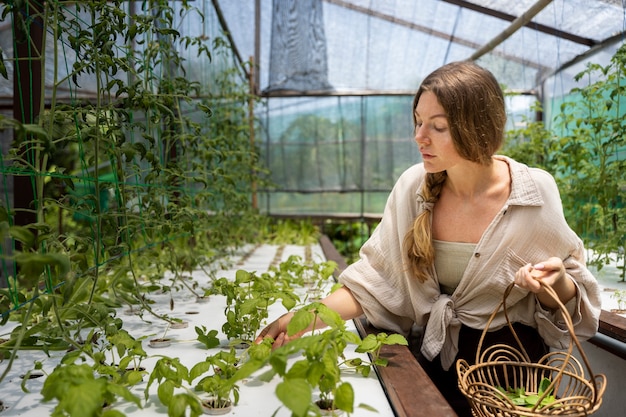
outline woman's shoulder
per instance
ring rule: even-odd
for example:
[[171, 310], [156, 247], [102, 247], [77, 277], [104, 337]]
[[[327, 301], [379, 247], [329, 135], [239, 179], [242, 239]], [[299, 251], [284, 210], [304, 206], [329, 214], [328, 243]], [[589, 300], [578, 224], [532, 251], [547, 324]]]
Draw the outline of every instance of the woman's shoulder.
[[508, 163], [510, 168], [512, 187], [510, 203], [521, 205], [539, 206], [547, 204], [551, 205], [556, 204], [560, 206], [560, 195], [557, 184], [553, 175], [546, 170], [536, 167], [531, 167], [508, 157], [500, 157]]
[[426, 173], [423, 163], [420, 162], [406, 168], [401, 174], [395, 184], [417, 183], [421, 183], [425, 177]]
[[508, 163], [513, 181], [519, 181], [528, 183], [532, 183], [541, 188], [547, 187], [551, 188], [556, 186], [556, 182], [552, 174], [542, 168], [530, 166], [506, 156], [498, 156], [499, 159], [503, 159]]
[[426, 172], [422, 163], [418, 163], [409, 167], [404, 171], [400, 175], [396, 181], [391, 191], [390, 196], [393, 199], [403, 199], [408, 198], [414, 200], [416, 194], [421, 188], [426, 176]]

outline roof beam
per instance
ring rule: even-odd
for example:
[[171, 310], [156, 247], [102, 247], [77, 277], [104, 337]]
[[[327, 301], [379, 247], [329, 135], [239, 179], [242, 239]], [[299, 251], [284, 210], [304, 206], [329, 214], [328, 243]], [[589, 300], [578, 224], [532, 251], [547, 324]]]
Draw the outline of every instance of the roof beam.
[[[595, 46], [598, 42], [590, 38], [580, 36], [545, 25], [538, 23], [528, 21], [522, 26], [548, 34], [580, 44], [585, 45], [590, 47]], [[444, 2], [492, 16], [497, 18], [511, 22], [515, 21], [518, 17], [492, 9], [487, 8], [464, 0], [442, 0]]]
[[[367, 7], [359, 6], [347, 1], [341, 0], [322, 0], [328, 3], [374, 17], [386, 21], [443, 39], [474, 49], [478, 49], [481, 45], [475, 42], [452, 35], [451, 34], [436, 30], [431, 27], [421, 25], [387, 14], [379, 12]], [[504, 53], [494, 52], [495, 55], [505, 58], [513, 62], [521, 63], [529, 67], [541, 70], [546, 68], [539, 63], [534, 62], [515, 56]]]
[[476, 51], [470, 56], [469, 60], [476, 60], [490, 52], [507, 39], [523, 26], [529, 22], [542, 10], [553, 1], [551, 0], [539, 0], [534, 4], [528, 10], [518, 17], [503, 31], [482, 47]]

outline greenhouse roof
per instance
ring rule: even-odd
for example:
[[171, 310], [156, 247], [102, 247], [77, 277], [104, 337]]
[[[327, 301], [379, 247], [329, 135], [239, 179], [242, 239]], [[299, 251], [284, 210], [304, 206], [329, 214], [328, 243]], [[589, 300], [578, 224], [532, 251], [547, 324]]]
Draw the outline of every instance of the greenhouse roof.
[[530, 91], [555, 72], [597, 51], [624, 40], [626, 5], [620, 0], [385, 0], [303, 0], [283, 2], [277, 0], [237, 1], [212, 1], [221, 11], [240, 57], [245, 61], [254, 56], [259, 56], [258, 90], [266, 95], [347, 94], [402, 94], [413, 91], [429, 72], [448, 62], [471, 59], [490, 69], [508, 89]]
[[[203, 36], [208, 47], [222, 32], [227, 34], [235, 55], [243, 66], [253, 57], [256, 64], [255, 91], [263, 96], [366, 95], [412, 94], [425, 76], [437, 67], [452, 61], [474, 60], [491, 70], [508, 90], [533, 93], [553, 74], [593, 56], [594, 62], [607, 63], [619, 44], [623, 43], [626, 35], [626, 3], [622, 0], [284, 0], [195, 0], [188, 3], [204, 15], [205, 19], [180, 15], [181, 22], [175, 28], [183, 36]], [[0, 23], [0, 50], [8, 71], [8, 79], [0, 77], [0, 104], [10, 105], [13, 97], [13, 64], [14, 44], [11, 19], [8, 13]], [[214, 71], [219, 71], [219, 63], [201, 61], [192, 50], [186, 58], [192, 75], [204, 86], [211, 85]], [[50, 58], [46, 70], [46, 84], [67, 76], [73, 61], [78, 60], [66, 39], [60, 50], [63, 56], [53, 71]], [[95, 78], [87, 74], [81, 76], [76, 96], [91, 97], [96, 95]], [[149, 4], [131, 1], [137, 13], [150, 13]], [[578, 64], [560, 79], [569, 83], [582, 64]], [[50, 57], [57, 49], [52, 36], [48, 36], [46, 48]], [[80, 2], [64, 4], [68, 13], [81, 14], [74, 10]], [[181, 1], [172, 1], [173, 7], [181, 7]]]

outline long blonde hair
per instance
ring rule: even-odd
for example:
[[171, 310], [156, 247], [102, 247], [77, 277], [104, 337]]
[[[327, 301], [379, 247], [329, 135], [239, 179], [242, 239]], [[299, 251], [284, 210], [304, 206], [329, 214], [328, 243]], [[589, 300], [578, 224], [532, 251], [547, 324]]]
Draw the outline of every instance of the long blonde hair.
[[[486, 165], [492, 164], [492, 157], [503, 143], [506, 120], [504, 96], [499, 84], [491, 72], [471, 62], [454, 62], [438, 68], [424, 79], [413, 100], [414, 111], [422, 94], [427, 91], [433, 92], [446, 114], [453, 143], [459, 155], [470, 161]], [[431, 209], [438, 200], [448, 174], [444, 171], [436, 173], [427, 173], [421, 195], [425, 209], [415, 218], [413, 225], [404, 237], [404, 247], [408, 260], [410, 269], [420, 282], [425, 282], [430, 276], [430, 269], [434, 263], [435, 252], [432, 243]], [[413, 114], [415, 124], [415, 111]]]

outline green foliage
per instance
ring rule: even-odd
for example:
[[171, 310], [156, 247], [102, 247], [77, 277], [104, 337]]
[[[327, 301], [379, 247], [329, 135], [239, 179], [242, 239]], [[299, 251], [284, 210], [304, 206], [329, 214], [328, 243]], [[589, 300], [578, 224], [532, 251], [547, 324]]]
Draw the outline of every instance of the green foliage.
[[[387, 366], [389, 360], [380, 357], [380, 351], [384, 345], [399, 345], [408, 346], [408, 342], [405, 337], [399, 334], [393, 334], [389, 335], [383, 331], [377, 334], [370, 334], [365, 337], [357, 347], [355, 351], [359, 353], [369, 353], [372, 357], [372, 361], [374, 365], [383, 366]], [[348, 362], [349, 365], [354, 366], [365, 376], [368, 376], [371, 368], [370, 366], [366, 366], [359, 360], [353, 360]]]
[[566, 217], [571, 226], [586, 242], [596, 255], [590, 262], [600, 269], [617, 255], [623, 281], [626, 276], [624, 250], [626, 231], [626, 203], [624, 199], [626, 163], [624, 152], [626, 148], [626, 124], [624, 120], [626, 105], [623, 99], [626, 94], [626, 45], [622, 45], [608, 65], [604, 67], [597, 64], [589, 64], [586, 69], [576, 76], [577, 81], [589, 80], [587, 85], [572, 90], [562, 103], [553, 123], [552, 131], [547, 130], [543, 123], [527, 121], [525, 128], [509, 132], [504, 153], [530, 165], [545, 169], [554, 175], [559, 187]]
[[[161, 357], [156, 363], [144, 392], [146, 401], [149, 397], [149, 388], [154, 383], [158, 383], [158, 398], [168, 409], [168, 417], [186, 416], [187, 408], [190, 416], [197, 416], [203, 413], [200, 403], [204, 399], [213, 398], [217, 404], [224, 404], [231, 400], [235, 405], [239, 399], [239, 389], [237, 382], [242, 378], [257, 370], [265, 363], [264, 359], [259, 357], [258, 352], [253, 356], [257, 359], [249, 361], [250, 365], [243, 374], [239, 371], [240, 359], [236, 354], [233, 347], [228, 351], [220, 351], [195, 364], [189, 369], [182, 364], [178, 358]], [[260, 349], [266, 348], [271, 349], [266, 343]], [[208, 395], [200, 398], [199, 392]], [[198, 383], [193, 382], [199, 378]]]
[[[380, 348], [384, 345], [397, 344], [407, 345], [406, 339], [400, 335], [388, 335], [384, 333], [369, 336], [361, 340], [357, 334], [347, 329], [345, 323], [337, 313], [321, 303], [315, 302], [307, 305], [296, 312], [289, 323], [287, 330], [288, 335], [293, 336], [309, 329], [314, 329], [327, 325], [328, 329], [300, 337], [275, 350], [269, 359], [272, 370], [267, 377], [277, 374], [283, 378], [276, 388], [276, 395], [291, 412], [293, 416], [308, 416], [310, 412], [318, 416], [321, 408], [341, 410], [351, 414], [354, 410], [354, 391], [351, 384], [342, 380], [342, 364], [354, 368], [364, 377], [369, 376], [372, 365], [387, 366], [387, 361], [379, 357]], [[356, 345], [356, 352], [373, 354], [373, 363], [367, 363], [358, 358], [345, 359], [345, 349], [349, 344]], [[303, 357], [288, 367], [287, 360], [296, 353], [301, 353]], [[315, 390], [319, 391], [319, 399], [314, 399], [313, 394]], [[362, 408], [373, 410], [368, 405], [358, 404]]]
[[46, 402], [54, 399], [59, 400], [51, 415], [55, 416], [69, 416], [78, 417], [87, 415], [96, 416], [106, 415], [103, 407], [113, 404], [118, 397], [133, 403], [141, 408], [141, 401], [126, 388], [118, 384], [110, 382], [106, 377], [102, 376], [95, 378], [93, 368], [86, 364], [61, 364], [46, 378], [42, 389], [43, 401]]
[[[344, 355], [344, 351], [348, 343], [358, 344], [361, 340], [356, 334], [346, 329], [344, 322], [338, 314], [321, 303], [312, 303], [295, 313], [287, 328], [287, 333], [292, 336], [308, 329], [320, 327], [320, 321], [330, 327], [325, 331], [299, 338], [280, 348], [287, 350], [287, 356], [279, 355], [270, 360], [274, 370], [283, 377], [283, 387], [293, 385], [303, 387], [303, 380], [310, 386], [308, 390], [302, 388], [296, 391], [301, 395], [297, 401], [308, 403], [306, 410], [303, 405], [294, 405], [296, 399], [289, 399], [286, 405], [297, 416], [305, 416], [301, 412], [316, 408], [311, 402], [311, 391], [318, 388], [320, 400], [332, 404], [337, 408], [349, 413], [353, 412], [354, 402], [352, 388], [345, 385], [341, 378], [340, 362]], [[288, 369], [284, 361], [289, 354], [301, 351], [304, 358], [297, 361]]]
[[197, 340], [203, 344], [207, 349], [211, 349], [218, 346], [220, 342], [217, 336], [218, 333], [217, 330], [207, 330], [205, 326], [200, 327], [196, 326], [195, 331], [197, 335]]
[[323, 227], [324, 233], [330, 238], [338, 252], [345, 258], [347, 263], [350, 264], [358, 260], [360, 248], [371, 235], [378, 222], [373, 223], [358, 221], [347, 221], [345, 222], [328, 220]]
[[278, 245], [290, 244], [304, 246], [317, 243], [319, 241], [320, 233], [319, 229], [310, 221], [306, 220], [284, 219], [270, 219], [264, 227], [259, 229], [260, 231], [259, 241]]
[[285, 309], [290, 310], [295, 306], [299, 299], [290, 285], [290, 282], [283, 279], [275, 279], [278, 272], [284, 274], [284, 270], [270, 269], [270, 271], [260, 274], [243, 270], [237, 270], [234, 281], [224, 278], [217, 279], [214, 283], [213, 292], [225, 296], [227, 306], [225, 311], [226, 321], [222, 326], [222, 330], [233, 344], [253, 342], [262, 324], [268, 318], [268, 308], [280, 299]]
[[561, 405], [553, 404], [557, 399], [552, 393], [551, 382], [549, 378], [543, 378], [540, 382], [539, 388], [537, 393], [528, 393], [523, 387], [515, 388], [509, 387], [505, 389], [502, 387], [497, 387], [499, 392], [506, 396], [514, 405], [536, 409], [553, 408]]

